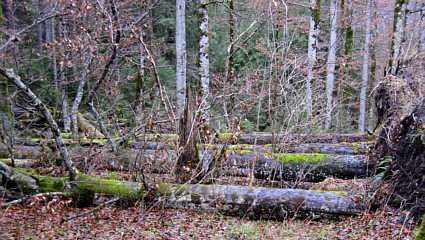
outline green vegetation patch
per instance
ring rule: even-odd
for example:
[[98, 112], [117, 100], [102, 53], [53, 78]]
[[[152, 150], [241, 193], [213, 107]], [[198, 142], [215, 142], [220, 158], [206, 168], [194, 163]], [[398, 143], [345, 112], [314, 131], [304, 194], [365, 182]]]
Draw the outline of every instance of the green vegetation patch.
[[135, 199], [140, 199], [143, 195], [142, 196], [143, 191], [140, 190], [144, 188], [141, 183], [132, 183], [123, 181], [111, 180], [97, 178], [93, 178], [89, 176], [85, 175], [80, 175], [78, 179], [80, 183], [78, 188], [74, 190], [74, 194], [80, 195], [84, 195], [87, 191], [91, 192], [108, 194]]
[[66, 179], [43, 176], [40, 176], [38, 181], [37, 183], [40, 188], [41, 192], [59, 192], [64, 190], [66, 186], [65, 181], [66, 183]]
[[290, 163], [301, 163], [305, 162], [312, 163], [317, 163], [326, 160], [326, 154], [319, 154], [315, 153], [311, 154], [289, 154], [277, 153], [272, 155], [272, 158], [276, 160], [280, 163], [285, 163], [283, 164]]

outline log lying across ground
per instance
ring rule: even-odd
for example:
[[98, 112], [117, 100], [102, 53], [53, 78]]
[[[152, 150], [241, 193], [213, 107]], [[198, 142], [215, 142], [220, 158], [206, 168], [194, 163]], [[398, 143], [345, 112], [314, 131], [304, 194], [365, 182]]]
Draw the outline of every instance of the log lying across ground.
[[344, 193], [312, 191], [308, 190], [290, 189], [270, 189], [259, 187], [248, 187], [217, 185], [172, 185], [169, 190], [169, 197], [165, 198], [167, 207], [180, 209], [201, 210], [212, 212], [216, 211], [226, 215], [244, 217], [252, 219], [270, 219], [283, 220], [292, 216], [304, 218], [309, 217], [314, 219], [321, 218], [339, 218], [358, 214], [362, 209], [361, 205], [354, 202]]
[[[302, 143], [300, 144], [279, 144], [275, 146], [274, 151], [278, 153], [311, 153], [326, 154], [349, 155], [356, 155], [364, 153], [364, 150], [361, 148], [366, 148], [367, 143], [336, 143], [338, 144], [330, 143]], [[240, 144], [242, 145], [235, 145], [229, 146], [229, 149], [242, 150], [254, 150], [254, 149], [268, 152], [272, 152], [273, 148], [270, 143], [264, 146], [254, 145]], [[158, 147], [162, 147], [161, 145]], [[147, 146], [150, 147], [150, 145]]]
[[[341, 134], [327, 135], [319, 134], [321, 135], [303, 134], [279, 134], [274, 137], [274, 143], [331, 143], [354, 142], [365, 142], [369, 140], [370, 136], [363, 134]], [[243, 144], [259, 144], [257, 145], [272, 144], [273, 142], [273, 138], [272, 134], [243, 134], [239, 139], [238, 143]]]
[[[94, 193], [101, 193], [136, 200], [150, 199], [152, 201], [164, 201], [166, 208], [187, 209], [201, 211], [219, 212], [225, 215], [237, 216], [255, 219], [271, 219], [282, 220], [292, 216], [303, 218], [307, 217], [314, 218], [337, 218], [359, 214], [363, 209], [362, 205], [351, 200], [352, 199], [347, 193], [286, 189], [274, 189], [219, 185], [174, 184], [160, 183], [158, 188], [147, 190], [141, 182], [127, 182], [95, 178], [84, 175], [80, 175], [77, 181], [68, 182], [67, 178], [62, 179], [49, 177], [36, 176], [38, 192], [66, 192], [79, 201], [85, 200], [93, 202]], [[27, 179], [33, 187], [34, 179], [30, 178], [28, 174], [9, 167], [0, 162], [0, 170], [5, 177], [14, 176], [13, 179], [7, 179], [15, 188], [25, 190], [24, 186], [28, 184]], [[29, 189], [33, 193], [34, 189]]]
[[[239, 151], [236, 150], [228, 152], [222, 166], [222, 174], [247, 177], [253, 173], [254, 177], [260, 179], [267, 179], [281, 181], [300, 181], [319, 182], [330, 177], [345, 179], [361, 178], [371, 176], [374, 169], [374, 163], [365, 156], [359, 155], [338, 155], [316, 154], [279, 154], [257, 153], [247, 150]], [[176, 160], [176, 152], [171, 150], [162, 151], [130, 149], [120, 151], [117, 155], [105, 149], [97, 148], [92, 149], [79, 147], [72, 147], [68, 149], [71, 158], [76, 160], [85, 158], [85, 161], [92, 159], [98, 159], [107, 164], [114, 166], [124, 166], [133, 167], [136, 163], [140, 166], [148, 166], [147, 171], [159, 173], [170, 173]], [[51, 152], [44, 156], [39, 147], [34, 147], [20, 146], [15, 148], [16, 158], [30, 158], [37, 159], [41, 157], [53, 160], [61, 157], [57, 152]], [[8, 153], [6, 149], [0, 148], [0, 158], [6, 158]], [[208, 154], [209, 158], [215, 154]], [[253, 170], [252, 163], [255, 163]]]
[[[248, 155], [234, 154], [227, 156], [227, 161], [225, 165], [226, 172], [239, 176], [249, 176], [253, 173], [255, 178], [262, 179], [293, 181], [319, 182], [330, 177], [345, 179], [363, 178], [373, 175], [374, 166], [373, 162], [369, 162], [367, 156], [345, 155], [304, 154], [280, 154], [276, 155], [277, 161], [263, 154], [254, 154]], [[252, 171], [253, 162], [255, 163], [253, 171]]]

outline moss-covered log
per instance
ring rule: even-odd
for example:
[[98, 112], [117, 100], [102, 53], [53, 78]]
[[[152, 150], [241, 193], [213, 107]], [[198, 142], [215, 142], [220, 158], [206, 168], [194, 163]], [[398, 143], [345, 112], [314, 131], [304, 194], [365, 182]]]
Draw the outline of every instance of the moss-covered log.
[[254, 177], [260, 179], [280, 180], [291, 181], [298, 181], [319, 182], [330, 177], [345, 179], [361, 178], [373, 175], [374, 165], [365, 156], [345, 155], [306, 154], [275, 154], [275, 160], [270, 157], [263, 154], [245, 155], [239, 154], [227, 155], [226, 172], [234, 174], [238, 176], [250, 176], [254, 162]]
[[[60, 179], [49, 177], [38, 176], [36, 183], [38, 192], [52, 192], [65, 191], [72, 195], [74, 200], [82, 204], [92, 203], [95, 193], [99, 193], [127, 198], [135, 200], [165, 201], [165, 206], [171, 208], [217, 212], [227, 215], [258, 219], [270, 219], [283, 220], [290, 216], [318, 218], [338, 218], [358, 214], [362, 209], [362, 205], [352, 201], [349, 195], [339, 192], [328, 192], [288, 189], [268, 189], [264, 188], [217, 185], [187, 185], [159, 183], [157, 188], [146, 190], [141, 182], [128, 182], [109, 180], [80, 175], [77, 181], [71, 181], [67, 178]], [[21, 179], [28, 178], [28, 174], [9, 167], [0, 163], [0, 167], [8, 172], [13, 171]], [[35, 189], [29, 189], [32, 194]], [[30, 177], [28, 181], [35, 181]], [[23, 192], [27, 190], [22, 188]]]
[[[281, 134], [274, 136], [275, 143], [331, 143], [354, 142], [363, 142], [368, 141], [369, 136], [364, 134], [335, 134], [331, 135], [329, 134], [325, 135], [325, 134], [321, 135], [301, 134]], [[237, 143], [244, 144], [272, 144], [272, 134], [243, 134]]]
[[317, 218], [338, 218], [358, 214], [362, 209], [361, 205], [351, 201], [349, 197], [343, 193], [290, 189], [272, 189], [252, 187], [229, 186], [223, 185], [173, 185], [168, 189], [169, 196], [165, 198], [167, 208], [188, 209], [198, 211], [220, 212], [225, 215], [236, 216], [253, 219], [270, 219], [283, 220], [289, 217], [293, 216], [302, 218], [306, 217]]
[[[327, 154], [350, 155], [357, 155], [362, 153], [362, 149], [367, 147], [359, 143], [308, 143], [294, 144], [288, 143], [286, 144], [279, 144], [275, 146], [275, 151], [281, 153], [310, 153]], [[251, 150], [256, 149], [267, 151], [269, 152], [273, 149], [271, 143], [264, 146], [257, 146], [244, 144], [242, 145], [235, 145], [229, 146], [229, 149]]]
[[[357, 155], [339, 155], [317, 154], [285, 154], [281, 153], [273, 154], [262, 152], [255, 153], [249, 150], [228, 150], [226, 153], [226, 158], [220, 165], [224, 168], [220, 170], [224, 175], [245, 176], [251, 176], [253, 163], [255, 163], [253, 173], [255, 178], [262, 179], [266, 179], [292, 181], [303, 180], [301, 181], [320, 182], [327, 178], [332, 177], [346, 179], [361, 178], [373, 175], [374, 166], [374, 162], [368, 160], [367, 156]], [[109, 166], [122, 166], [130, 168], [136, 166], [145, 166], [146, 171], [158, 173], [171, 173], [177, 157], [175, 151], [169, 150], [162, 152], [151, 150], [145, 150], [133, 149], [121, 150], [117, 155], [106, 149], [99, 148], [95, 149], [79, 147], [71, 147], [69, 150], [70, 157], [75, 160], [85, 158], [85, 161], [98, 160], [109, 164]], [[56, 160], [61, 158], [58, 152], [53, 152], [49, 149], [45, 149], [46, 153], [39, 150], [43, 147], [25, 147], [21, 146], [14, 149], [17, 158], [26, 158]], [[0, 157], [7, 158], [7, 150], [4, 148], [0, 148]], [[204, 159], [204, 151], [200, 152], [202, 162]], [[209, 154], [208, 158], [215, 155], [216, 154]]]

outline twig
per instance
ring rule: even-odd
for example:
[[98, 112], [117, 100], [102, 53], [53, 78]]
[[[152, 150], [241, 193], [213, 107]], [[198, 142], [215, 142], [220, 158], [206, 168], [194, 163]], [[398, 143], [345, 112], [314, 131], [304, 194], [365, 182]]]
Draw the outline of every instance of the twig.
[[90, 214], [104, 207], [109, 204], [113, 203], [119, 200], [121, 198], [115, 198], [113, 199], [112, 199], [88, 211], [75, 215], [74, 215], [70, 217], [66, 217], [61, 219], [60, 224], [64, 223], [63, 222], [71, 220], [76, 218], [79, 217], [85, 216]]
[[[61, 192], [51, 192], [47, 193], [43, 193], [37, 194], [32, 196], [32, 198], [37, 198], [41, 196], [51, 197], [54, 196], [65, 196], [68, 194]], [[22, 203], [25, 199], [29, 198], [28, 197], [24, 197], [24, 198], [17, 199], [10, 202], [6, 203], [2, 205], [2, 208], [6, 208], [10, 206]]]

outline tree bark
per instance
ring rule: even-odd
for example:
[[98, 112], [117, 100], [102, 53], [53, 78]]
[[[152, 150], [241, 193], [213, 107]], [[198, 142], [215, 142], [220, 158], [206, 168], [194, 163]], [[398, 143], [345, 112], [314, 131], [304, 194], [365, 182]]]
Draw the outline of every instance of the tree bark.
[[176, 59], [177, 63], [176, 68], [176, 86], [177, 108], [177, 116], [178, 120], [182, 116], [184, 109], [186, 98], [186, 66], [187, 62], [186, 57], [186, 35], [185, 12], [185, 0], [177, 0], [176, 3]]
[[310, 24], [308, 44], [308, 71], [306, 89], [307, 87], [307, 116], [308, 120], [311, 120], [313, 108], [313, 103], [312, 101], [313, 97], [313, 93], [312, 84], [314, 80], [314, 66], [316, 65], [317, 57], [317, 46], [318, 42], [319, 26], [321, 14], [321, 0], [310, 0]]
[[210, 105], [209, 104], [209, 64], [210, 66], [209, 57], [209, 35], [208, 24], [209, 20], [208, 13], [208, 8], [209, 0], [199, 0], [198, 13], [198, 25], [199, 37], [198, 46], [199, 50], [198, 55], [198, 68], [200, 83], [200, 88], [202, 101], [201, 106], [201, 119], [202, 125], [208, 127], [210, 119], [209, 112]]
[[[179, 129], [180, 133], [179, 146], [179, 151], [181, 151], [177, 162], [176, 169], [176, 173], [178, 180], [183, 182], [189, 180], [190, 177], [200, 171], [199, 165], [200, 161], [199, 154], [197, 146], [197, 124], [195, 116], [195, 112], [194, 101], [190, 89], [187, 89], [187, 99], [185, 108], [183, 116], [180, 120], [180, 124]], [[188, 170], [192, 169], [193, 171]]]
[[326, 89], [327, 103], [326, 107], [326, 111], [325, 130], [330, 130], [331, 126], [332, 117], [333, 103], [333, 94], [335, 74], [336, 57], [337, 39], [337, 27], [338, 7], [337, 0], [331, 0], [330, 15], [330, 34], [329, 51], [327, 61], [327, 70]]
[[364, 48], [363, 63], [362, 78], [362, 85], [360, 95], [360, 112], [358, 129], [358, 133], [363, 134], [365, 131], [366, 108], [366, 98], [369, 76], [369, 60], [370, 46], [369, 46], [371, 38], [371, 34], [372, 10], [372, 0], [368, 0], [367, 8], [366, 33]]
[[409, 0], [397, 0], [394, 10], [394, 16], [393, 33], [391, 45], [391, 54], [389, 62], [389, 73], [395, 75], [399, 66], [398, 66], [400, 61], [400, 57], [403, 53], [402, 52], [402, 43], [404, 42], [405, 34], [405, 29], [407, 22]]
[[7, 152], [10, 157], [12, 162], [12, 167], [15, 164], [13, 150], [14, 146], [13, 139], [14, 131], [12, 114], [11, 107], [12, 106], [10, 100], [8, 85], [7, 78], [0, 75], [0, 137], [1, 141], [7, 145]]

